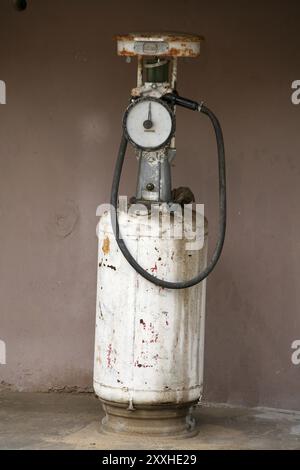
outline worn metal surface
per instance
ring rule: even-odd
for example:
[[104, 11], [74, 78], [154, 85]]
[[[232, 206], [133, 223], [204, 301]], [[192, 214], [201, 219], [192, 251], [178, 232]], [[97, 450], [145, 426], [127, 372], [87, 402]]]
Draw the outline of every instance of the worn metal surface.
[[173, 90], [168, 82], [160, 83], [153, 84], [149, 82], [145, 82], [131, 90], [131, 94], [133, 97], [144, 96], [150, 96], [158, 98], [167, 93], [171, 93]]
[[136, 407], [134, 411], [127, 409], [124, 405], [103, 401], [103, 408], [106, 414], [102, 421], [102, 430], [106, 433], [117, 433], [126, 434], [132, 436], [150, 436], [154, 437], [158, 436], [166, 438], [170, 436], [180, 438], [191, 437], [195, 436], [198, 432], [195, 419], [192, 414], [193, 403], [178, 404], [149, 406]]
[[200, 53], [200, 44], [203, 39], [202, 36], [179, 33], [132, 33], [125, 35], [120, 35], [116, 36], [117, 44], [117, 51], [120, 56], [150, 56], [187, 57], [198, 57]]
[[[120, 253], [112, 233], [109, 214], [101, 216], [98, 229], [99, 247], [94, 380], [94, 390], [101, 399], [126, 405], [132, 409], [137, 405], [177, 404], [189, 403], [199, 399], [202, 392], [205, 306], [205, 282], [188, 290], [169, 290], [160, 288], [145, 280], [135, 272]], [[194, 276], [206, 264], [207, 238], [201, 250], [186, 251], [186, 239], [175, 239], [171, 233], [180, 229], [178, 221], [171, 218], [171, 224], [167, 227], [167, 219], [163, 215], [160, 220], [150, 220], [148, 214], [138, 216], [120, 213], [120, 227], [126, 243], [133, 255], [141, 265], [155, 275], [171, 281], [187, 279]], [[149, 235], [149, 229], [158, 230], [158, 235]]]
[[[136, 196], [137, 200], [160, 201], [171, 201], [171, 165], [176, 153], [174, 129], [175, 131], [175, 107], [172, 111], [173, 127], [171, 142], [163, 148], [153, 152], [139, 150], [137, 154], [139, 161], [139, 168], [138, 172]], [[159, 98], [165, 93], [173, 91], [170, 87], [168, 83], [155, 84], [155, 88], [152, 83], [146, 83], [132, 90], [132, 96], [139, 96], [151, 98]], [[147, 188], [147, 184], [153, 184], [153, 190], [148, 192]], [[139, 58], [138, 65], [138, 70], [140, 69], [141, 63]], [[172, 65], [177, 64], [175, 58]], [[173, 79], [177, 74], [176, 70]], [[138, 72], [138, 77], [142, 74]]]
[[[139, 163], [139, 179], [138, 177], [136, 196], [137, 200], [162, 201], [166, 202], [171, 200], [171, 173], [170, 162], [168, 156], [167, 149], [163, 149], [161, 152], [140, 152]], [[151, 191], [147, 190], [148, 184], [153, 184], [153, 190]]]

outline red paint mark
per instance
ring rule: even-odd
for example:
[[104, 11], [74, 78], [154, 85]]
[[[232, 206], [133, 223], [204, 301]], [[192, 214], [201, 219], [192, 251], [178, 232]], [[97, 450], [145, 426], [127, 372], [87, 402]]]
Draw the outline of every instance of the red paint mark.
[[111, 360], [112, 348], [112, 344], [109, 344], [107, 352], [107, 365], [110, 369], [112, 366]]
[[157, 272], [157, 265], [155, 262], [155, 266], [152, 268], [150, 268], [151, 272]]

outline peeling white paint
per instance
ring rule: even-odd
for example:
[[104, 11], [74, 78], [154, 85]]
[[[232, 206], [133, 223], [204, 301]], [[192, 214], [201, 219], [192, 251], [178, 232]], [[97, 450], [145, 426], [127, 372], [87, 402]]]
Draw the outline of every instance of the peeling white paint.
[[[115, 402], [139, 404], [178, 403], [198, 400], [202, 392], [203, 374], [205, 300], [206, 281], [187, 290], [172, 290], [160, 288], [150, 283], [136, 273], [120, 252], [111, 229], [109, 213], [101, 217], [99, 225], [99, 245], [96, 330], [94, 380], [94, 387], [97, 394], [103, 399]], [[140, 223], [141, 217], [145, 217], [145, 224], [156, 223], [155, 219], [150, 223], [147, 216], [125, 215], [121, 213], [120, 222], [121, 232], [130, 251], [140, 264], [151, 273], [165, 279], [172, 281], [191, 278], [206, 265], [207, 239], [202, 250], [190, 252], [185, 249], [186, 239], [179, 239], [143, 236]]]

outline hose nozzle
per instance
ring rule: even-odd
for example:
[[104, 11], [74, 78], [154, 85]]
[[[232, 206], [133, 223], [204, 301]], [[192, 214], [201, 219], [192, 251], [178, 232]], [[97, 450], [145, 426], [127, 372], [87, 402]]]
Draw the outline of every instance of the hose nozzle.
[[178, 105], [194, 111], [199, 111], [199, 107], [201, 107], [201, 105], [195, 101], [179, 96], [178, 94], [173, 92], [174, 93], [168, 93], [163, 96], [162, 97], [163, 100], [170, 104], [174, 105]]

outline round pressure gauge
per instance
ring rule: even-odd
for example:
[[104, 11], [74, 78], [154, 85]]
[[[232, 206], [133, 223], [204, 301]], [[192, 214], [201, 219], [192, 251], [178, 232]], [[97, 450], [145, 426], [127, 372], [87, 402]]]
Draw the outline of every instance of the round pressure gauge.
[[126, 137], [137, 148], [148, 151], [156, 150], [166, 145], [170, 140], [175, 130], [175, 117], [168, 105], [159, 99], [151, 97], [144, 97], [136, 100], [130, 104], [125, 113], [123, 121], [123, 125]]

